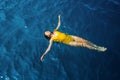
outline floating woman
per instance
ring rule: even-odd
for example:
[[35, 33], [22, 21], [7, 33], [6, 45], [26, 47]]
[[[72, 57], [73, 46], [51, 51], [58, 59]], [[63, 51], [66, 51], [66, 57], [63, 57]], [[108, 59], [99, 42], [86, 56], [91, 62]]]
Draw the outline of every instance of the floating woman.
[[58, 42], [66, 44], [71, 46], [80, 47], [84, 47], [90, 49], [99, 51], [103, 52], [107, 50], [107, 48], [99, 46], [96, 45], [87, 40], [77, 36], [71, 35], [66, 34], [59, 31], [58, 30], [61, 24], [60, 17], [60, 15], [58, 15], [58, 24], [56, 28], [53, 32], [47, 31], [46, 30], [44, 34], [47, 39], [49, 39], [49, 45], [45, 52], [43, 53], [41, 57], [41, 61], [43, 61], [44, 56], [48, 53], [48, 50], [49, 52], [53, 43], [54, 42]]

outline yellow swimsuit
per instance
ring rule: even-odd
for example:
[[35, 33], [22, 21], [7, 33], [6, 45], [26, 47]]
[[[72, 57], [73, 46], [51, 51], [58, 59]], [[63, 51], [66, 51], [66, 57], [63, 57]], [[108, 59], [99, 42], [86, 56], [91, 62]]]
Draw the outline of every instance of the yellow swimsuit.
[[64, 33], [60, 32], [56, 30], [54, 30], [54, 36], [52, 38], [53, 41], [57, 42], [66, 43], [64, 44], [69, 44], [69, 42], [73, 41], [73, 38], [71, 36]]

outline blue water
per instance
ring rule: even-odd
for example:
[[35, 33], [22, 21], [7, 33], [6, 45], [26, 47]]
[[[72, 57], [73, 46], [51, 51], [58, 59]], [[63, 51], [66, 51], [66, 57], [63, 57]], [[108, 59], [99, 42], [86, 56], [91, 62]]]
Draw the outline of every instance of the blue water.
[[[118, 0], [0, 0], [0, 80], [120, 80], [120, 46], [119, 48], [120, 42], [120, 1]], [[85, 48], [77, 47], [72, 47], [64, 44], [54, 43], [51, 50], [45, 57], [43, 62], [40, 61], [40, 57], [47, 47], [49, 43], [47, 39], [45, 39], [44, 35], [44, 31], [48, 30], [52, 31], [57, 25], [57, 17], [59, 13], [61, 16], [61, 26], [59, 30], [66, 33], [82, 37], [98, 45], [104, 46], [109, 49], [105, 52], [101, 52], [90, 50]]]

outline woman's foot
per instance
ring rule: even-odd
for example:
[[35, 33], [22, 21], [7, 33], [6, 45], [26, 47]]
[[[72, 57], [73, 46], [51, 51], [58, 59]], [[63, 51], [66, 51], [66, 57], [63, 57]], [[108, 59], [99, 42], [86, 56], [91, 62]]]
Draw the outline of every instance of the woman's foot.
[[103, 47], [98, 47], [97, 49], [98, 51], [102, 51], [103, 52], [107, 50], [107, 48]]

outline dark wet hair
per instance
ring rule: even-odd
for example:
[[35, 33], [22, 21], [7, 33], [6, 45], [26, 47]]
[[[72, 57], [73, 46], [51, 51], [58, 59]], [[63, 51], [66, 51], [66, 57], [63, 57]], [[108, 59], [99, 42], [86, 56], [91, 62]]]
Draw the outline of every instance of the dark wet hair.
[[[52, 38], [50, 37], [49, 37], [44, 34], [45, 38], [49, 40]], [[50, 33], [53, 34], [53, 32]]]
[[45, 38], [49, 40], [50, 40], [50, 37], [49, 37], [44, 34]]

